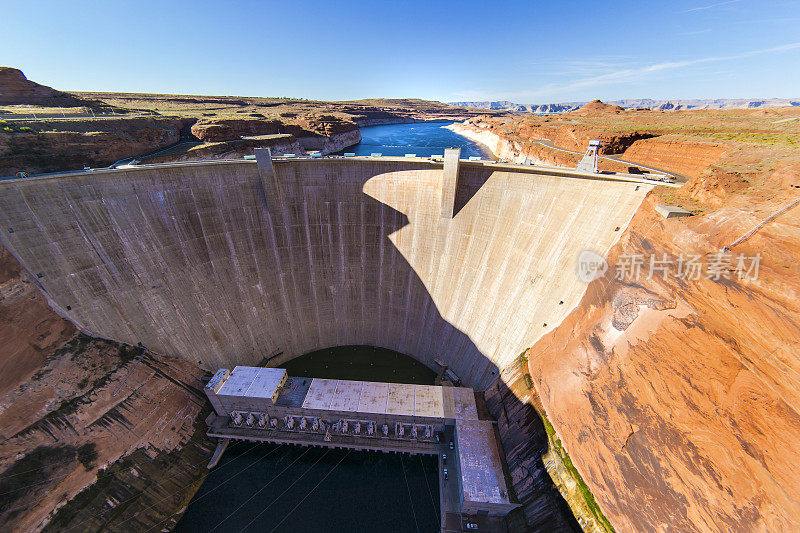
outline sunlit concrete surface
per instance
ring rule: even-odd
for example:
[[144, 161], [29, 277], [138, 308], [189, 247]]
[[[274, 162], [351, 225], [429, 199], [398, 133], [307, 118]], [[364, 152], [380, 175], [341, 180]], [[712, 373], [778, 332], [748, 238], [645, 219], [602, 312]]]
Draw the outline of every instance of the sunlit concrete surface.
[[168, 165], [69, 174], [0, 182], [0, 238], [40, 286], [54, 308], [89, 334], [146, 346], [154, 352], [187, 358], [207, 369], [257, 364], [268, 354], [282, 351], [275, 364], [317, 349], [342, 345], [374, 345], [411, 355], [435, 370], [434, 357], [444, 361], [467, 385], [483, 390], [523, 350], [549, 331], [578, 303], [586, 287], [574, 273], [578, 252], [589, 248], [603, 255], [620, 235], [652, 185], [635, 176], [588, 175], [566, 170], [460, 161], [451, 218], [442, 216], [443, 163], [419, 159], [342, 159], [275, 161], [274, 176], [262, 175], [256, 162], [235, 161]]

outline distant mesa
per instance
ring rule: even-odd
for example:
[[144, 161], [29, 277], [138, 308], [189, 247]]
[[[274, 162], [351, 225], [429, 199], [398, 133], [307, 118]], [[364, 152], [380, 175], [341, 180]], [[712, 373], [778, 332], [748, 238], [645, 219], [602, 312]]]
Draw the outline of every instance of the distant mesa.
[[0, 105], [34, 105], [48, 107], [79, 107], [94, 106], [97, 102], [86, 100], [35, 82], [29, 81], [21, 70], [9, 67], [0, 67]]
[[596, 99], [583, 106], [576, 111], [576, 113], [583, 114], [593, 114], [620, 113], [626, 110], [622, 107], [617, 105], [607, 104], [598, 99]]

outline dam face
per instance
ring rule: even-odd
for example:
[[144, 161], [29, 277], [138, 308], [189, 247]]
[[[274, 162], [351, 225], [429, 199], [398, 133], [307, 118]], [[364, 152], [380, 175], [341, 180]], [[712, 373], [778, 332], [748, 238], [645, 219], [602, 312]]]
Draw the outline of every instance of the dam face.
[[272, 176], [251, 161], [164, 165], [127, 170], [110, 170], [0, 182], [0, 236], [56, 310], [89, 334], [134, 344], [140, 342], [157, 353], [186, 358], [208, 369], [258, 364], [265, 356], [281, 350], [277, 363], [323, 348], [344, 345], [373, 345], [408, 354], [435, 370], [434, 358], [444, 361], [467, 385], [483, 391], [519, 354], [557, 324], [579, 301], [586, 286], [575, 274], [576, 257], [587, 248], [604, 255], [625, 228], [651, 186], [638, 181], [526, 167], [461, 162], [455, 184], [455, 216], [443, 217], [442, 198], [447, 196], [443, 164], [421, 159], [340, 159], [275, 161]]

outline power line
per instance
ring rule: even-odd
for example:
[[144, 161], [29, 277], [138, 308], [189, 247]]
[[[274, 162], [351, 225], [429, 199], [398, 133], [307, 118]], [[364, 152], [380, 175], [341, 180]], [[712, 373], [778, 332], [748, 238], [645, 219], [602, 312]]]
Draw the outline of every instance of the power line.
[[416, 513], [415, 511], [412, 497], [406, 474], [402, 457], [402, 454], [400, 454], [400, 458], [401, 466], [403, 472], [408, 494], [415, 523], [415, 530], [419, 533], [419, 529], [417, 521]]
[[[74, 474], [76, 470], [72, 470], [69, 472], [56, 476], [52, 476], [38, 482], [29, 484], [6, 492], [0, 493], [0, 496], [8, 495], [23, 490], [61, 480]], [[8, 478], [28, 473], [47, 470], [54, 466], [61, 464], [66, 464], [63, 462], [57, 462], [49, 466], [36, 469], [32, 469], [24, 472], [17, 473], [6, 477]], [[202, 464], [205, 460], [190, 466], [190, 468], [194, 468]], [[231, 462], [229, 460], [218, 468], [222, 468]], [[0, 481], [4, 480], [0, 477]]]
[[[93, 519], [100, 519], [100, 515], [90, 515], [89, 517], [75, 525], [71, 525], [65, 530], [67, 531], [82, 525]], [[141, 492], [129, 498], [118, 502], [117, 505], [130, 502], [144, 495]], [[155, 506], [155, 504], [151, 506], [141, 510], [136, 513], [119, 524], [124, 523], [146, 510], [151, 509]], [[232, 463], [236, 459], [251, 450], [247, 450], [219, 467], [222, 468]], [[164, 482], [155, 485], [156, 487], [160, 487], [172, 480], [165, 480]], [[202, 461], [192, 466], [192, 468], [196, 468], [206, 461]], [[180, 491], [175, 491], [168, 496], [173, 496]]]
[[23, 486], [6, 492], [0, 493], [0, 496], [5, 496], [19, 491], [38, 486], [50, 483], [54, 481], [63, 479], [75, 473], [73, 469], [72, 471], [62, 475], [50, 477], [42, 481]]
[[312, 470], [317, 463], [328, 454], [331, 448], [327, 448], [324, 454], [321, 455], [305, 472], [295, 479], [279, 496], [272, 500], [272, 502], [263, 509], [247, 524], [241, 529], [239, 533], [243, 532], [257, 519], [290, 489], [301, 479], [310, 471]]
[[350, 448], [347, 452], [327, 474], [305, 495], [284, 517], [270, 532], [271, 533], [277, 530], [278, 526], [296, 510], [303, 502], [309, 496], [316, 490], [339, 465], [352, 451]]
[[[273, 453], [281, 448], [284, 444], [280, 444], [266, 454], [258, 458], [258, 459], [235, 474], [229, 477], [221, 483], [207, 492], [193, 499], [190, 503], [194, 505], [198, 502], [224, 485], [246, 470], [250, 468]], [[228, 464], [234, 460], [262, 445], [265, 442], [259, 442], [256, 446], [240, 454], [226, 464]], [[149, 530], [157, 527], [171, 518], [171, 516], [164, 519], [148, 529]]]
[[250, 502], [253, 498], [268, 486], [278, 477], [281, 475], [305, 455], [311, 448], [306, 448], [306, 450], [300, 455], [291, 463], [280, 472], [276, 475], [271, 478], [269, 482], [268, 482], [235, 509], [225, 518], [214, 526], [209, 532], [210, 533], [213, 531], [237, 512], [245, 505]]
[[434, 514], [436, 514], [436, 506], [435, 501], [432, 495], [432, 491], [431, 491], [429, 482], [427, 477], [427, 473], [424, 466], [421, 455], [419, 455], [420, 464], [422, 469], [423, 475], [425, 482], [431, 501]]

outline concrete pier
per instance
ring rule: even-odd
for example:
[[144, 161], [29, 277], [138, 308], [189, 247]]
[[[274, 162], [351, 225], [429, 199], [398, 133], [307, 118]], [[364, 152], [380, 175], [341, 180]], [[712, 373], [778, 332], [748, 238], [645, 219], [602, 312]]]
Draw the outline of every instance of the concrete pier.
[[218, 439], [218, 443], [212, 456], [207, 466], [208, 469], [213, 469], [219, 462], [222, 456], [226, 450], [230, 442], [230, 439], [224, 437]]

